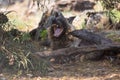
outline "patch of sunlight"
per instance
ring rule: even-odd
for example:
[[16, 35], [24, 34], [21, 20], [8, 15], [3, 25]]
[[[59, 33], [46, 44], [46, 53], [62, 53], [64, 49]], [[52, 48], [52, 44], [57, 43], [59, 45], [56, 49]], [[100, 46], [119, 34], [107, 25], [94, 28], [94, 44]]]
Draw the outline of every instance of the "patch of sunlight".
[[65, 17], [75, 16], [77, 13], [69, 11], [66, 11], [62, 12]]
[[[17, 14], [18, 13], [12, 12], [12, 15], [11, 13], [7, 15], [9, 19], [9, 21], [10, 21], [13, 26], [14, 24], [14, 28], [19, 30], [22, 31], [28, 31], [32, 28], [34, 27], [35, 19], [34, 18], [32, 19], [24, 19]], [[11, 27], [13, 27], [12, 25]], [[36, 22], [36, 24], [37, 24], [37, 23]]]
[[95, 7], [94, 5], [94, 10], [97, 11], [103, 11], [104, 10], [101, 2], [99, 1], [97, 1]]
[[83, 14], [81, 14], [78, 16], [73, 20], [73, 24], [75, 27], [75, 29], [81, 29], [85, 28], [85, 20], [87, 16], [88, 15], [81, 13]]

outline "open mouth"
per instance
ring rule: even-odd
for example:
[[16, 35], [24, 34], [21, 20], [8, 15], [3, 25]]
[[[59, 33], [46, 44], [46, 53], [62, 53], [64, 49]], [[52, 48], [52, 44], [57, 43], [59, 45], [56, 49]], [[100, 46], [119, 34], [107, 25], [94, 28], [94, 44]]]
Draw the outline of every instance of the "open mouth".
[[58, 26], [57, 24], [55, 27], [54, 25], [54, 35], [55, 37], [59, 37], [62, 33], [63, 32], [63, 28]]

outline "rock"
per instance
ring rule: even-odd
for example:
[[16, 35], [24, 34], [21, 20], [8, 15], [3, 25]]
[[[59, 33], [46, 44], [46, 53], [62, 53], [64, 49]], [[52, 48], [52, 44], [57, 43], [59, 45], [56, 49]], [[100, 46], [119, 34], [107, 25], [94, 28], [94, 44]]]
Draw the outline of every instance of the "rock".
[[59, 0], [61, 1], [57, 1], [56, 4], [56, 8], [57, 8], [62, 11], [66, 10], [64, 11], [68, 10], [69, 12], [69, 10], [82, 11], [86, 10], [93, 9], [93, 8], [95, 4], [93, 1], [89, 0]]
[[85, 0], [78, 0], [73, 4], [71, 9], [77, 11], [81, 11], [93, 9], [93, 8], [95, 4], [95, 3], [88, 0], [83, 1]]

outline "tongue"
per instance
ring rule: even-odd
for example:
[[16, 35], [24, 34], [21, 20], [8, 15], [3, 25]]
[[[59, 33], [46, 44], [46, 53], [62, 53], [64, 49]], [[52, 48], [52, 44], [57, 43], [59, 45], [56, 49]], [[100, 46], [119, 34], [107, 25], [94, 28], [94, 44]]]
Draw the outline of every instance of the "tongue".
[[54, 36], [56, 37], [60, 37], [59, 36], [61, 33], [61, 29], [57, 28], [54, 32]]

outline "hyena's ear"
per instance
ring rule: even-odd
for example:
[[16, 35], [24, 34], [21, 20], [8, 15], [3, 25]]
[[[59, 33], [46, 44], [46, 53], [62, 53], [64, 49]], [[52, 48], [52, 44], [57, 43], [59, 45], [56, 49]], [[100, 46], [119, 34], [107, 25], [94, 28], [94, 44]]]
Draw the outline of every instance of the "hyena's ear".
[[73, 21], [76, 16], [71, 16], [73, 17], [66, 18], [69, 23], [72, 24]]

